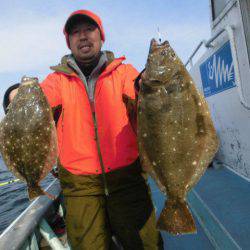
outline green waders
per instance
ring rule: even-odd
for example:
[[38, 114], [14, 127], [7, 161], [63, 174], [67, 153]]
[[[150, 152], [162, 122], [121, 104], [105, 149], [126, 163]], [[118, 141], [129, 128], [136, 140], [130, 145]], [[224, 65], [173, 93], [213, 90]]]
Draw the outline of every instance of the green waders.
[[122, 246], [124, 250], [131, 249], [139, 250], [144, 249], [152, 250], [157, 249], [163, 249], [163, 243], [160, 233], [156, 229], [156, 222], [155, 213], [149, 192], [149, 188], [141, 174], [141, 168], [138, 160], [129, 166], [106, 174], [107, 183], [109, 192], [108, 197], [104, 193], [103, 180], [101, 175], [77, 176], [70, 173], [61, 166], [59, 174], [65, 200], [66, 214], [66, 224], [68, 239], [73, 250], [102, 250], [117, 249], [114, 244], [111, 238], [113, 234]]

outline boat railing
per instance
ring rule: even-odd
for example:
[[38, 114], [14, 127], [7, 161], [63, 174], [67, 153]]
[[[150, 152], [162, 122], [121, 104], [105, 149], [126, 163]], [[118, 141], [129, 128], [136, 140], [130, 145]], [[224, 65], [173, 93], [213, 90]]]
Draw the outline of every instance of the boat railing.
[[[34, 250], [39, 249], [38, 245], [38, 241], [37, 232], [46, 240], [51, 249], [63, 250], [68, 249], [68, 246], [64, 246], [55, 234], [47, 222], [44, 217], [46, 212], [50, 209], [54, 201], [50, 199], [46, 196], [40, 196], [33, 201], [4, 231], [0, 236], [0, 249], [24, 249], [22, 250], [30, 249]], [[57, 198], [60, 195], [61, 189], [59, 182], [56, 178], [50, 184], [45, 190]]]
[[202, 46], [203, 45], [207, 48], [212, 48], [214, 47], [212, 43], [213, 41], [223, 33], [226, 32], [228, 36], [230, 43], [232, 53], [232, 57], [234, 66], [235, 76], [236, 81], [237, 89], [240, 99], [240, 101], [244, 108], [250, 110], [250, 104], [248, 104], [245, 97], [244, 96], [240, 74], [239, 67], [239, 63], [236, 46], [234, 34], [234, 27], [231, 25], [227, 25], [216, 33], [208, 40], [202, 40], [194, 50], [193, 52], [185, 64], [187, 67], [189, 63], [192, 68], [193, 66], [193, 59]]

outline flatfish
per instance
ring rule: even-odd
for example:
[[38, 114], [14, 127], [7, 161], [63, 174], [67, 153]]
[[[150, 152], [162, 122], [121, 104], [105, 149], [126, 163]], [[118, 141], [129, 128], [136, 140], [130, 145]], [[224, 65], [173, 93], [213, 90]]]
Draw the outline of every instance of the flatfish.
[[[45, 193], [38, 184], [51, 170], [57, 159], [57, 140], [55, 124], [53, 119], [52, 112], [47, 100], [38, 83], [38, 79], [36, 78], [23, 77], [17, 94], [8, 107], [8, 111], [6, 115], [0, 123], [0, 150], [5, 163], [9, 169], [18, 178], [26, 182], [28, 189], [28, 193], [30, 200]], [[46, 193], [51, 198], [53, 197]]]
[[199, 180], [212, 160], [218, 148], [218, 141], [215, 129], [210, 114], [208, 106], [203, 95], [198, 92], [192, 79], [183, 64], [167, 41], [159, 44], [153, 39], [151, 43], [145, 71], [142, 76], [142, 80], [138, 98], [138, 111], [137, 109], [139, 155], [143, 166], [155, 180], [162, 191], [167, 194], [167, 199], [157, 223], [159, 229], [167, 231], [174, 234], [196, 233], [195, 223], [186, 203], [186, 197], [187, 193]]

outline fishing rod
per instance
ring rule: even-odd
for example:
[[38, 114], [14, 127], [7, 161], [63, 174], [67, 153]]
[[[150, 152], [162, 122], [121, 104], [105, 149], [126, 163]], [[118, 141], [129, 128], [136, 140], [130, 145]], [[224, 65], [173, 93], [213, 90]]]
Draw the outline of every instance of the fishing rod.
[[20, 179], [16, 179], [12, 180], [5, 182], [0, 183], [0, 187], [13, 183], [20, 181]]
[[[6, 182], [4, 182], [1, 183], [0, 181], [0, 187], [2, 187], [6, 185], [11, 184], [22, 180], [18, 179], [14, 179]], [[51, 174], [56, 178], [58, 178], [58, 170], [57, 166], [54, 166], [52, 170], [51, 169]]]

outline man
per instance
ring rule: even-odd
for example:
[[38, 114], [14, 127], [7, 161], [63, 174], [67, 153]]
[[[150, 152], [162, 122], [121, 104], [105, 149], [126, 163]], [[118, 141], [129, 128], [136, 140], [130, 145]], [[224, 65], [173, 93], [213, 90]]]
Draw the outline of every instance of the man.
[[[66, 223], [68, 238], [72, 249], [114, 249], [112, 235], [114, 235], [124, 249], [162, 249], [162, 240], [160, 234], [156, 229], [155, 215], [147, 184], [141, 174], [142, 170], [138, 158], [138, 152], [135, 132], [129, 119], [125, 103], [123, 101], [124, 96], [135, 99], [134, 81], [139, 73], [130, 65], [123, 64], [124, 57], [114, 59], [113, 52], [101, 51], [102, 44], [106, 40], [101, 20], [98, 16], [88, 10], [80, 10], [72, 13], [66, 22], [64, 29], [67, 44], [72, 54], [62, 58], [61, 64], [51, 68], [55, 71], [45, 79], [41, 86], [52, 108], [56, 108], [62, 110], [57, 125], [60, 167], [59, 176], [65, 200], [66, 212]], [[15, 89], [8, 93], [11, 100], [18, 90]]]

